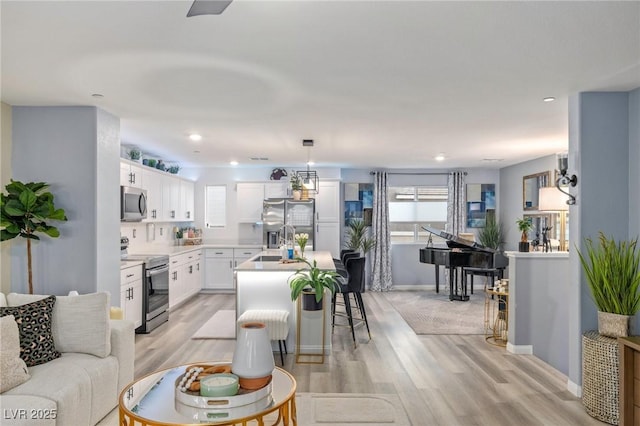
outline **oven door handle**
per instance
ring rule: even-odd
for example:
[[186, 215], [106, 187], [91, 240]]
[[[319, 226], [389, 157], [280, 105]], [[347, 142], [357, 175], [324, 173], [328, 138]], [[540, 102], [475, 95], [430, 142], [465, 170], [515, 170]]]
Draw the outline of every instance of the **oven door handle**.
[[169, 267], [168, 265], [157, 269], [148, 270], [146, 271], [146, 275], [147, 277], [151, 277], [160, 274], [165, 273], [169, 271]]

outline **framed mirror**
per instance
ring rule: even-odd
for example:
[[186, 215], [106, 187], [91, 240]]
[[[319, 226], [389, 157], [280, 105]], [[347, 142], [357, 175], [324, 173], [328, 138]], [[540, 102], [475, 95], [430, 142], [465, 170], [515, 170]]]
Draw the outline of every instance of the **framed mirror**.
[[550, 182], [550, 171], [525, 176], [523, 178], [523, 210], [538, 210], [538, 194], [539, 188], [549, 186]]

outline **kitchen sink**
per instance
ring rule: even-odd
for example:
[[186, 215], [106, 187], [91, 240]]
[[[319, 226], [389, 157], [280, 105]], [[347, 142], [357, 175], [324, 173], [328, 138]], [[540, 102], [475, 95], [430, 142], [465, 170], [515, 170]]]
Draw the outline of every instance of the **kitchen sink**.
[[257, 262], [277, 262], [281, 260], [283, 258], [279, 255], [262, 255], [252, 259], [252, 261]]

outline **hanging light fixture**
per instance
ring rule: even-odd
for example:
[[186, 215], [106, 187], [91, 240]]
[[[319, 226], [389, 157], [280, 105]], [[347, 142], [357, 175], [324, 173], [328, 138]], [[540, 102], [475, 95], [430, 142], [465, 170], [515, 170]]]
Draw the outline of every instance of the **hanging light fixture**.
[[314, 170], [310, 170], [310, 149], [314, 146], [314, 141], [311, 139], [303, 139], [303, 147], [307, 147], [308, 149], [307, 167], [306, 170], [300, 170], [295, 172], [300, 179], [303, 185], [303, 187], [309, 191], [319, 192], [319, 178], [317, 172]]

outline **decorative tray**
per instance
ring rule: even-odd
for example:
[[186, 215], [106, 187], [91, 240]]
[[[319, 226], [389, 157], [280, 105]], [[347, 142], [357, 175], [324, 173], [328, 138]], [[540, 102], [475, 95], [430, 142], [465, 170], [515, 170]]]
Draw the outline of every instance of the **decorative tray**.
[[294, 259], [282, 259], [278, 262], [281, 263], [285, 264], [294, 263], [301, 263], [301, 261]]
[[237, 395], [232, 396], [218, 397], [209, 397], [201, 396], [199, 391], [193, 391], [187, 390], [183, 392], [180, 388], [180, 383], [184, 374], [182, 374], [176, 379], [175, 388], [176, 401], [187, 406], [204, 409], [212, 409], [233, 408], [255, 403], [264, 399], [268, 396], [270, 397], [272, 392], [272, 380], [269, 381], [267, 385], [262, 388], [255, 390], [248, 390], [241, 387]]
[[199, 408], [183, 404], [179, 401], [176, 401], [175, 408], [177, 412], [192, 419], [194, 422], [201, 423], [215, 422], [235, 419], [249, 417], [266, 409], [273, 405], [273, 397], [269, 394], [263, 398], [248, 404], [231, 408], [211, 407], [203, 408]]

